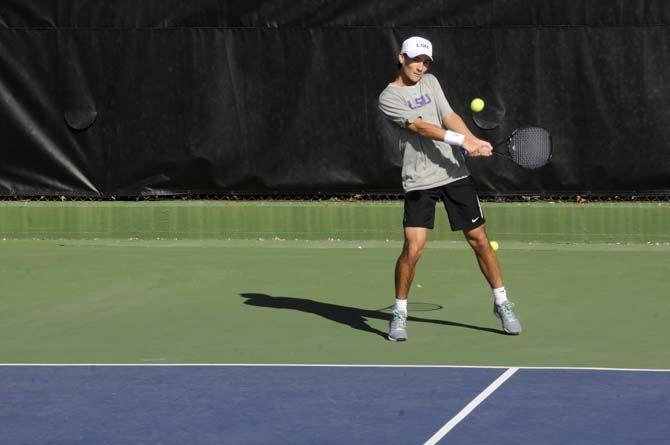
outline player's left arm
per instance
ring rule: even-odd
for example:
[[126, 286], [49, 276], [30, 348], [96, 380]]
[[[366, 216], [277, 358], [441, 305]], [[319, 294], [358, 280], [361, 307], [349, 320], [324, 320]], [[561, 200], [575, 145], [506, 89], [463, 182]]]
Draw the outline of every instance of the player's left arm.
[[443, 117], [444, 126], [448, 129], [465, 135], [465, 136], [474, 138], [474, 135], [469, 129], [461, 117], [455, 112], [451, 112]]
[[474, 151], [477, 151], [479, 155], [486, 156], [492, 156], [492, 147], [490, 143], [476, 137], [469, 129], [461, 117], [456, 112], [451, 112], [443, 117], [443, 123], [446, 129], [459, 133], [465, 136], [462, 145], [468, 152], [468, 154], [473, 154]]

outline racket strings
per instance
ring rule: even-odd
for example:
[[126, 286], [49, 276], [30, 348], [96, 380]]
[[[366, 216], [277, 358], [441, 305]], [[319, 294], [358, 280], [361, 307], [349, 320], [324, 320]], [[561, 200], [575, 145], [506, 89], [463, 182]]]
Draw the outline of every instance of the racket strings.
[[527, 127], [519, 130], [512, 135], [508, 146], [510, 155], [514, 161], [521, 166], [528, 168], [537, 168], [546, 164], [551, 157], [552, 153], [551, 139], [549, 133], [544, 129], [537, 127]]

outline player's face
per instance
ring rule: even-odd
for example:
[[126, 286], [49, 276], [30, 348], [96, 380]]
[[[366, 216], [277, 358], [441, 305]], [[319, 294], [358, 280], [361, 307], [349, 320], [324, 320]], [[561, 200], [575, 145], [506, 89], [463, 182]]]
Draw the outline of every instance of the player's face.
[[421, 55], [411, 58], [401, 53], [401, 61], [402, 65], [401, 69], [404, 75], [404, 77], [414, 83], [418, 82], [421, 78], [428, 70], [432, 60], [426, 55]]

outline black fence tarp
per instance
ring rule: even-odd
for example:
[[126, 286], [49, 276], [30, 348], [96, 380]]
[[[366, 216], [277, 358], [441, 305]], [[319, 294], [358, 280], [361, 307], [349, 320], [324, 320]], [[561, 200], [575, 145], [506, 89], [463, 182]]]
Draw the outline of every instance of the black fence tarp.
[[430, 70], [440, 79], [453, 108], [471, 124], [468, 103], [475, 96], [483, 97], [491, 108], [505, 108], [505, 117], [497, 130], [477, 132], [490, 140], [499, 139], [521, 124], [538, 124], [552, 131], [555, 156], [550, 164], [537, 171], [525, 171], [500, 158], [469, 160], [469, 165], [483, 195], [594, 193], [601, 194], [670, 194], [670, 81], [670, 9], [664, 1], [451, 1], [397, 2], [313, 1], [300, 3], [284, 1], [106, 1], [4, 0], [0, 6], [0, 196], [116, 196], [248, 193], [392, 193], [400, 191], [400, 159], [397, 147], [386, 139], [376, 106], [377, 96], [395, 74], [395, 54], [404, 38], [417, 33], [433, 41], [436, 60]]

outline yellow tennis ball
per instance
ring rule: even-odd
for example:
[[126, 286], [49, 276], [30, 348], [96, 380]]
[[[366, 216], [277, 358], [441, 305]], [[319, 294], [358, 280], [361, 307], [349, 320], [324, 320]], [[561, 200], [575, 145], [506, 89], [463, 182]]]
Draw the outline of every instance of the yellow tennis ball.
[[498, 242], [494, 241], [491, 241], [490, 244], [494, 251], [497, 251], [499, 249], [499, 245]]
[[473, 112], [479, 112], [483, 110], [485, 106], [485, 102], [480, 98], [476, 98], [471, 101], [470, 107]]

